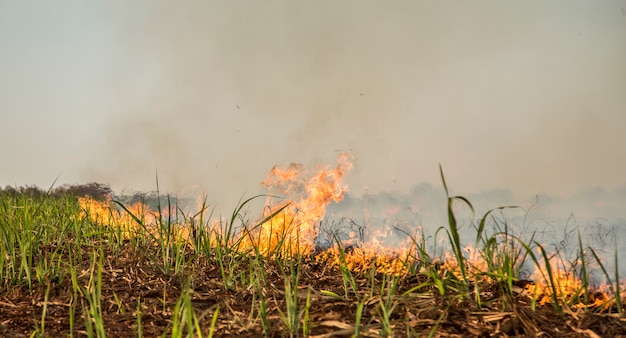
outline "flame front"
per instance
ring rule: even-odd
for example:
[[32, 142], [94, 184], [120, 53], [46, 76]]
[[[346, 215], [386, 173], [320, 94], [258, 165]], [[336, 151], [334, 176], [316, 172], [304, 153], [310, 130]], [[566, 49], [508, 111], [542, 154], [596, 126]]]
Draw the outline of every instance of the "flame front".
[[[333, 244], [324, 251], [313, 254], [321, 222], [325, 216], [328, 204], [342, 200], [348, 188], [343, 182], [344, 175], [352, 169], [349, 154], [341, 154], [335, 167], [325, 166], [308, 169], [300, 164], [291, 164], [285, 167], [274, 166], [261, 184], [269, 189], [263, 213], [256, 223], [243, 225], [240, 232], [231, 236], [230, 230], [232, 225], [225, 219], [203, 221], [202, 215], [198, 225], [194, 217], [180, 219], [167, 217], [171, 209], [155, 211], [140, 202], [125, 207], [125, 211], [112, 204], [111, 198], [101, 202], [88, 198], [79, 198], [81, 216], [101, 225], [116, 227], [123, 238], [149, 234], [151, 239], [159, 239], [166, 235], [183, 242], [191, 248], [197, 245], [195, 231], [200, 228], [205, 234], [200, 237], [212, 246], [224, 245], [243, 253], [261, 254], [267, 257], [289, 257], [295, 254], [311, 257], [318, 263], [327, 263], [332, 266], [344, 266], [353, 271], [365, 272], [374, 270], [388, 274], [402, 275], [415, 267], [419, 267], [419, 273], [426, 275], [451, 273], [458, 280], [464, 277], [455, 257], [447, 250], [440, 261], [432, 262], [430, 258], [420, 262], [417, 234], [403, 243], [394, 240], [393, 249], [386, 244], [392, 224], [385, 224], [384, 227], [357, 240], [353, 231], [348, 240]], [[615, 290], [605, 285], [593, 290], [582, 283], [580, 272], [555, 254], [546, 260], [535, 260], [535, 271], [520, 292], [541, 306], [555, 301], [574, 305], [570, 308], [591, 308], [609, 312], [616, 304], [615, 297], [611, 297], [612, 292], [619, 293], [616, 297], [622, 297], [624, 291]], [[508, 266], [518, 258], [522, 251], [507, 240], [487, 249], [468, 246], [463, 247], [465, 274], [471, 278], [473, 283], [491, 283], [495, 277], [510, 281], [518, 281], [518, 275], [510, 276], [514, 269], [503, 269], [492, 272], [493, 266]], [[208, 209], [204, 199], [199, 199], [196, 205], [201, 215]], [[276, 203], [276, 195], [287, 198]], [[398, 212], [392, 209], [390, 213]]]

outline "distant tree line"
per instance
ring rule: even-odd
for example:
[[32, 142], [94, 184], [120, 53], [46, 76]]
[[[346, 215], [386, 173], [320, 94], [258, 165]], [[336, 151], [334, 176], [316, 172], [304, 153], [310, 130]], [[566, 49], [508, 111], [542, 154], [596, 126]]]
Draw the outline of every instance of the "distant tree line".
[[44, 190], [34, 185], [29, 185], [16, 187], [10, 186], [0, 187], [0, 198], [9, 196], [14, 197], [18, 195], [31, 197], [36, 199], [47, 197], [60, 198], [69, 196], [76, 197], [89, 197], [95, 200], [104, 201], [112, 199], [120, 202], [126, 205], [131, 205], [137, 203], [141, 203], [146, 205], [153, 210], [160, 208], [175, 208], [180, 206], [179, 203], [193, 203], [193, 199], [182, 199], [168, 194], [162, 195], [155, 191], [147, 192], [125, 192], [120, 195], [115, 195], [109, 185], [100, 183], [92, 182], [92, 183], [68, 185], [68, 184], [46, 190]]
[[0, 196], [9, 196], [24, 195], [35, 198], [39, 198], [48, 196], [57, 197], [71, 196], [78, 197], [90, 197], [96, 200], [103, 201], [113, 196], [113, 192], [109, 185], [100, 183], [93, 182], [91, 183], [72, 185], [64, 185], [54, 188], [48, 190], [44, 190], [34, 185], [29, 185], [17, 187], [10, 186], [8, 185], [3, 188], [0, 187]]

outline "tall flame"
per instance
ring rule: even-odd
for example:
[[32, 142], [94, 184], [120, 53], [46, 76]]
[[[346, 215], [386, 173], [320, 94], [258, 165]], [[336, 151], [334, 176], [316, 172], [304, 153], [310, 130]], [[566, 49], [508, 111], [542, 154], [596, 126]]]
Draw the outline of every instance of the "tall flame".
[[269, 195], [266, 202], [266, 209], [268, 214], [263, 216], [265, 221], [255, 233], [250, 233], [245, 244], [255, 247], [263, 255], [292, 253], [309, 254], [314, 248], [318, 230], [315, 225], [323, 219], [326, 213], [326, 207], [332, 202], [338, 202], [342, 200], [347, 190], [347, 186], [343, 182], [344, 175], [351, 170], [352, 165], [348, 154], [344, 153], [339, 156], [337, 167], [331, 168], [326, 166], [309, 171], [303, 165], [293, 163], [283, 168], [275, 166], [271, 169], [267, 177], [261, 184], [267, 187], [269, 194], [286, 195], [289, 199], [276, 204], [271, 202], [275, 199]]

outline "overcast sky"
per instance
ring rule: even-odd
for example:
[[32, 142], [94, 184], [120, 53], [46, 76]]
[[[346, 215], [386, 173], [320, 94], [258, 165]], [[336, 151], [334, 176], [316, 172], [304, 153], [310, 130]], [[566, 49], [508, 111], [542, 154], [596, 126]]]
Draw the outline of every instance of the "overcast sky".
[[439, 186], [438, 166], [441, 162], [454, 193], [474, 193], [491, 189], [509, 189], [526, 197], [539, 193], [566, 196], [594, 186], [610, 190], [626, 188], [626, 1], [482, 1], [478, 2], [384, 1], [214, 1], [182, 2], [152, 1], [60, 2], [0, 0], [0, 102], [1, 186], [35, 184], [46, 188], [59, 176], [58, 184], [96, 182], [111, 184], [115, 189], [154, 190], [157, 171], [162, 191], [204, 190], [210, 202], [228, 203], [256, 191], [272, 165], [334, 163], [340, 151], [352, 153], [355, 166], [346, 179], [352, 193], [407, 190], [424, 181]]

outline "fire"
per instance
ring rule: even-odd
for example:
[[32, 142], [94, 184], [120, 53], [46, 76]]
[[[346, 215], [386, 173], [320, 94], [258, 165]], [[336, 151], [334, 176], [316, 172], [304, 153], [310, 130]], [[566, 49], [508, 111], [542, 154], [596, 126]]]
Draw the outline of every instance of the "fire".
[[[464, 262], [466, 269], [466, 273], [474, 278], [489, 270], [487, 261], [482, 251], [470, 245], [466, 245], [464, 248]], [[450, 251], [446, 251], [443, 255], [443, 258], [441, 262], [441, 269], [446, 270], [455, 275], [458, 279], [462, 279], [462, 274], [456, 258]]]
[[[128, 238], [136, 234], [138, 225], [128, 213], [122, 213], [118, 210], [112, 207], [112, 200], [110, 196], [104, 201], [95, 200], [89, 197], [79, 197], [78, 201], [81, 210], [80, 217], [84, 217], [98, 224], [108, 226], [119, 227], [125, 239]], [[129, 210], [134, 211], [136, 215], [141, 215], [144, 219], [153, 217], [152, 215], [146, 212], [145, 207], [143, 211], [138, 203], [129, 207]]]
[[[289, 199], [279, 203], [272, 203], [273, 198], [269, 196], [266, 202], [266, 214], [261, 218], [266, 221], [257, 229], [253, 229], [245, 235], [243, 247], [248, 250], [255, 249], [264, 256], [292, 254], [310, 255], [315, 250], [315, 240], [319, 234], [318, 226], [326, 214], [326, 208], [330, 203], [342, 201], [348, 187], [342, 182], [344, 176], [351, 168], [350, 156], [344, 153], [340, 155], [337, 165], [333, 168], [326, 166], [308, 170], [303, 165], [293, 163], [285, 167], [273, 167], [266, 178], [261, 184], [267, 187], [269, 195], [287, 195]], [[384, 247], [379, 240], [384, 240], [388, 233], [379, 231], [372, 235], [366, 243], [356, 243], [353, 237], [341, 243], [342, 249], [334, 245], [315, 257], [316, 261], [337, 266], [343, 262], [350, 270], [366, 272], [375, 267], [377, 271], [389, 274], [401, 274], [407, 272], [407, 266], [413, 258], [408, 248], [392, 249]]]
[[270, 171], [267, 177], [261, 184], [268, 188], [268, 194], [288, 195], [290, 199], [276, 204], [272, 203], [274, 197], [268, 196], [266, 203], [266, 214], [259, 229], [252, 229], [245, 234], [243, 248], [249, 250], [254, 249], [266, 256], [277, 253], [282, 254], [290, 253], [309, 254], [314, 250], [318, 230], [316, 226], [324, 217], [326, 213], [326, 207], [332, 202], [338, 202], [342, 200], [347, 190], [347, 185], [343, 184], [343, 176], [351, 170], [352, 165], [348, 154], [344, 153], [339, 156], [337, 167], [331, 168], [327, 166], [319, 168], [312, 173], [307, 170], [303, 165], [293, 163], [284, 168], [274, 166]]
[[[95, 200], [89, 197], [79, 197], [78, 201], [81, 211], [78, 217], [83, 217], [103, 226], [109, 226], [118, 229], [121, 236], [125, 239], [133, 238], [141, 234], [149, 234], [155, 238], [159, 238], [162, 236], [157, 225], [162, 221], [161, 217], [167, 217], [167, 212], [165, 209], [162, 214], [157, 211], [152, 210], [142, 202], [137, 202], [125, 207], [128, 211], [115, 207], [110, 196], [104, 201]], [[172, 224], [174, 238], [188, 242], [190, 242], [189, 228], [181, 224]], [[134, 217], [135, 217], [142, 223], [140, 225]]]
[[[548, 273], [547, 266], [541, 267], [536, 266], [529, 278], [535, 282], [526, 286], [526, 288], [532, 297], [537, 300], [537, 304], [542, 305], [553, 303], [555, 298], [566, 304], [573, 304], [572, 308], [590, 308], [607, 310], [615, 305], [615, 299], [611, 295], [610, 287], [604, 283], [597, 288], [590, 286], [585, 287], [576, 270], [572, 268], [570, 263], [564, 262], [560, 259], [558, 255], [554, 255], [549, 259], [549, 263], [552, 277]], [[585, 298], [584, 293], [590, 291], [587, 295], [587, 303], [584, 302]]]
[[[258, 253], [268, 257], [274, 255], [286, 256], [296, 254], [310, 256], [315, 249], [315, 241], [319, 234], [319, 225], [326, 214], [326, 208], [330, 203], [341, 201], [348, 189], [342, 178], [352, 169], [351, 157], [345, 153], [340, 155], [336, 167], [320, 166], [310, 169], [300, 164], [293, 163], [284, 167], [274, 166], [261, 184], [269, 189], [264, 212], [259, 219], [258, 226], [244, 227], [237, 237], [228, 238], [230, 245], [241, 252]], [[390, 249], [381, 244], [386, 238], [390, 231], [377, 231], [370, 235], [367, 242], [358, 243], [353, 237], [340, 244], [346, 249], [342, 254], [336, 244], [315, 257], [316, 261], [336, 265], [344, 261], [347, 267], [355, 271], [368, 271], [375, 267], [377, 271], [392, 274], [400, 274], [406, 271], [407, 264], [413, 259], [408, 248], [400, 249]], [[118, 227], [125, 238], [135, 236], [145, 229], [158, 238], [158, 224], [161, 220], [160, 214], [140, 202], [127, 206], [128, 211], [141, 220], [143, 229], [129, 213], [114, 206], [110, 198], [102, 202], [87, 198], [79, 198], [82, 211], [82, 215], [99, 224]], [[190, 242], [190, 224], [171, 224], [181, 239]], [[206, 229], [214, 240], [224, 234], [223, 224], [224, 220], [219, 220]], [[203, 199], [197, 199], [196, 203], [199, 210], [205, 210], [206, 206]], [[286, 196], [286, 199], [276, 203], [274, 195]], [[162, 217], [166, 218], [166, 209]]]
[[[350, 156], [344, 153], [339, 156], [338, 163], [334, 168], [327, 166], [307, 170], [302, 164], [291, 164], [285, 168], [273, 167], [266, 178], [261, 184], [269, 189], [265, 212], [258, 227], [243, 228], [239, 238], [230, 238], [230, 245], [238, 242], [237, 248], [243, 252], [258, 252], [264, 255], [295, 253], [306, 255], [314, 251], [317, 234], [316, 224], [324, 218], [327, 206], [332, 202], [342, 201], [348, 186], [342, 183], [344, 175], [351, 170]], [[125, 206], [128, 212], [114, 205], [110, 197], [105, 201], [98, 201], [84, 196], [78, 199], [82, 211], [81, 215], [96, 223], [119, 228], [125, 239], [134, 236], [146, 230], [159, 239], [159, 224], [165, 222], [168, 210], [155, 211], [140, 202]], [[169, 225], [175, 230], [177, 238], [190, 242], [190, 224], [179, 224], [175, 222]], [[221, 236], [223, 219], [205, 230], [215, 237]], [[272, 203], [273, 199], [270, 195], [284, 195], [290, 199], [277, 203]], [[196, 202], [200, 210], [207, 210], [203, 200], [199, 199]], [[135, 217], [141, 221], [136, 221]]]
[[317, 262], [329, 264], [333, 266], [339, 266], [344, 265], [352, 271], [359, 272], [367, 272], [374, 269], [378, 272], [391, 275], [401, 275], [408, 272], [407, 266], [414, 261], [410, 254], [410, 250], [404, 249], [395, 250], [386, 248], [368, 245], [363, 246], [342, 248], [341, 251], [337, 246], [331, 247], [316, 257]]
[[[224, 237], [226, 227], [233, 226], [224, 219], [215, 220], [202, 220], [207, 207], [205, 199], [197, 199], [196, 204], [200, 217], [183, 217], [183, 223], [179, 223], [175, 217], [167, 225], [168, 235], [174, 234], [175, 238], [193, 247], [193, 232], [202, 227], [211, 245], [221, 245], [226, 244], [243, 253], [261, 254], [267, 257], [289, 257], [296, 254], [312, 258], [318, 263], [344, 267], [357, 272], [375, 271], [387, 274], [400, 275], [421, 264], [417, 255], [417, 236], [411, 239], [407, 234], [406, 242], [401, 243], [391, 236], [391, 225], [385, 224], [383, 228], [356, 239], [353, 231], [348, 239], [331, 238], [333, 243], [322, 252], [316, 251], [316, 241], [320, 231], [319, 227], [326, 214], [326, 208], [333, 202], [340, 202], [349, 188], [343, 182], [343, 178], [352, 168], [349, 154], [340, 154], [336, 167], [322, 166], [310, 169], [302, 165], [293, 163], [284, 167], [274, 166], [261, 184], [269, 189], [264, 211], [254, 226], [244, 225], [236, 235]], [[539, 305], [552, 304], [555, 300], [576, 309], [590, 308], [608, 310], [615, 306], [615, 297], [611, 296], [613, 289], [606, 286], [598, 288], [583, 285], [579, 272], [557, 255], [552, 255], [547, 264], [542, 259], [529, 278], [532, 282], [524, 285], [524, 293]], [[162, 225], [170, 221], [167, 210], [154, 211], [141, 202], [121, 208], [113, 203], [110, 197], [104, 202], [82, 197], [78, 199], [81, 209], [80, 216], [101, 225], [115, 227], [124, 239], [143, 234], [150, 234], [150, 238], [160, 239], [164, 234]], [[463, 247], [463, 262], [467, 276], [475, 283], [489, 283], [493, 277], [489, 272], [492, 266], [500, 264], [499, 257], [514, 257], [517, 251], [507, 242], [497, 244], [489, 252], [468, 245]], [[454, 274], [458, 280], [463, 277], [457, 259], [448, 250], [433, 267]], [[275, 203], [277, 195], [286, 198]], [[397, 209], [389, 209], [390, 214], [398, 213]], [[515, 281], [518, 276], [511, 276]]]
[[[564, 299], [573, 295], [582, 286], [582, 282], [571, 272], [566, 271], [556, 255], [549, 260], [550, 269], [552, 276], [548, 274], [547, 267], [540, 267], [536, 266], [530, 276], [531, 281], [532, 279], [536, 283], [526, 286], [530, 293], [536, 297], [540, 305], [548, 304], [552, 302], [552, 298], [555, 291], [557, 299]], [[554, 292], [551, 284], [554, 284]]]

